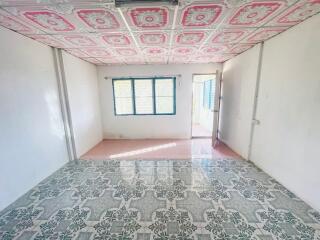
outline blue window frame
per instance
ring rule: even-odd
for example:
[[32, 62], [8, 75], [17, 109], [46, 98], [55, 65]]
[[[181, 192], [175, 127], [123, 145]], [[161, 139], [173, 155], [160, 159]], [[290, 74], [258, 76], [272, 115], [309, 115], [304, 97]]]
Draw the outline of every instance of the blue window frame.
[[151, 77], [149, 78], [116, 78], [112, 79], [114, 107], [114, 114], [123, 116], [130, 115], [176, 115], [176, 77]]
[[203, 107], [207, 109], [213, 110], [214, 106], [215, 90], [214, 81], [212, 80], [208, 80], [204, 82], [203, 87]]

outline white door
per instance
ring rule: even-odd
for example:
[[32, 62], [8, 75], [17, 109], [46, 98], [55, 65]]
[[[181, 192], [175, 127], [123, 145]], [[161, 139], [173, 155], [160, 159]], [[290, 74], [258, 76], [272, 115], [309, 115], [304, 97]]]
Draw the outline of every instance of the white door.
[[216, 83], [215, 91], [213, 117], [213, 122], [212, 141], [212, 146], [215, 147], [215, 146], [218, 142], [218, 138], [219, 118], [220, 104], [221, 86], [221, 79], [222, 75], [218, 70], [216, 73], [216, 79], [215, 83]]

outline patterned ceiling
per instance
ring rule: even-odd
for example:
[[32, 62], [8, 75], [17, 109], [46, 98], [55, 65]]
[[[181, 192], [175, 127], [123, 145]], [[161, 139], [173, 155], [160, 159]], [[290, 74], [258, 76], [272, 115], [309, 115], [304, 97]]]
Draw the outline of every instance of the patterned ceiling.
[[119, 8], [115, 7], [113, 0], [0, 0], [0, 25], [34, 39], [47, 45], [64, 49], [73, 55], [98, 65], [135, 64], [197, 63], [223, 62], [248, 49], [257, 43], [270, 38], [320, 11], [320, 0], [260, 0], [255, 1], [245, 0], [214, 0], [208, 1], [180, 0], [179, 6], [165, 5], [129, 5]]

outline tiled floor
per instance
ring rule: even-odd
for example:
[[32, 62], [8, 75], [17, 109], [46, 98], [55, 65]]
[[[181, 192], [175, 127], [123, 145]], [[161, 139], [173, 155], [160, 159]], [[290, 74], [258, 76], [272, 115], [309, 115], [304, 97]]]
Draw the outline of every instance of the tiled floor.
[[214, 150], [212, 147], [211, 139], [205, 139], [176, 140], [168, 139], [161, 139], [139, 140], [104, 140], [80, 158], [85, 160], [94, 159], [145, 159], [180, 159], [203, 158], [232, 157], [240, 158], [239, 156], [222, 143], [218, 144]]
[[206, 240], [210, 239], [229, 240], [246, 239], [265, 240], [275, 239], [298, 240], [320, 239], [320, 214], [311, 208], [269, 176], [244, 160], [220, 159], [164, 160], [101, 160], [93, 161], [81, 160], [78, 164], [69, 163], [37, 186], [17, 201], [0, 213], [0, 239], [98, 239], [127, 240], [131, 239], [152, 240]]
[[212, 131], [210, 131], [205, 128], [199, 124], [193, 124], [192, 127], [192, 136], [195, 137], [211, 137], [212, 135]]

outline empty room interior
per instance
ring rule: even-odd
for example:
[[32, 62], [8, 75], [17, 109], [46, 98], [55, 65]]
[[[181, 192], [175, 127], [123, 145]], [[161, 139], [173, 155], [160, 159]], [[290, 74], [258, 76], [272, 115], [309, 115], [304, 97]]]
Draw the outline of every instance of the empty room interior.
[[0, 240], [48, 239], [71, 240], [248, 240], [320, 240], [320, 0], [0, 0]]

